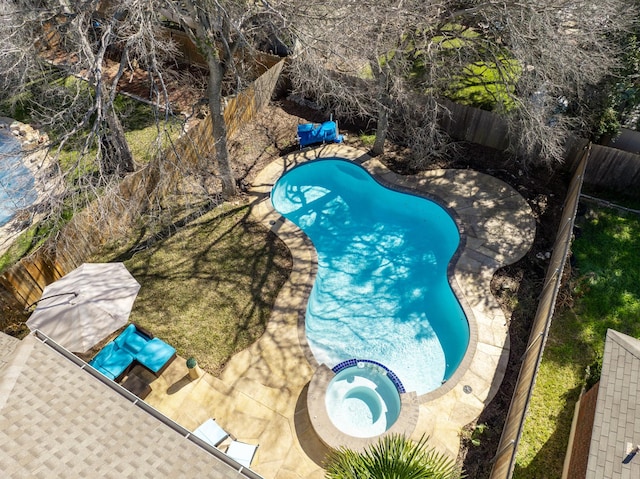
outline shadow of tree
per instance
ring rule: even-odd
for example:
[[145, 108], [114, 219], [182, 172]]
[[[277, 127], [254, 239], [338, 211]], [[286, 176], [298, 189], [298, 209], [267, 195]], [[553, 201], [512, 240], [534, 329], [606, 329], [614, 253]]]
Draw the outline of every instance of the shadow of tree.
[[296, 403], [294, 421], [296, 432], [296, 436], [300, 442], [300, 444], [306, 455], [318, 465], [322, 467], [330, 450], [320, 440], [315, 433], [311, 424], [307, 407], [307, 397], [309, 384], [307, 384], [302, 390]]
[[141, 324], [176, 347], [179, 355], [197, 357], [200, 365], [213, 374], [219, 373], [232, 355], [248, 346], [264, 333], [276, 295], [287, 276], [291, 266], [290, 254], [285, 246], [268, 230], [250, 219], [248, 205], [244, 202], [217, 207], [214, 200], [176, 219], [155, 232], [147, 230], [141, 232], [124, 250], [113, 253], [111, 261], [123, 261], [142, 286], [131, 315], [131, 320]]

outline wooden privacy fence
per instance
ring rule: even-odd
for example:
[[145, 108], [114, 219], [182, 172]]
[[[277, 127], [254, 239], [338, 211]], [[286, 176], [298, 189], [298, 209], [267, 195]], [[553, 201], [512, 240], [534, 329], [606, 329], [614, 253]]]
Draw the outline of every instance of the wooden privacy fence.
[[193, 43], [187, 34], [183, 31], [172, 28], [163, 27], [159, 31], [161, 37], [168, 38], [174, 42], [177, 48], [177, 59], [179, 63], [182, 63], [206, 68], [207, 64], [205, 59], [198, 49]]
[[[223, 113], [227, 130], [227, 135], [231, 137], [253, 118], [263, 108], [268, 105], [283, 67], [285, 59], [264, 55], [260, 60], [266, 71], [261, 75], [247, 88], [237, 95], [228, 99]], [[213, 123], [210, 115], [196, 125], [176, 147], [182, 160], [194, 164], [198, 164], [204, 159], [212, 157], [215, 151], [215, 146], [212, 140]]]
[[492, 112], [451, 102], [447, 100], [441, 100], [442, 105], [448, 110], [449, 114], [443, 113], [439, 118], [439, 124], [451, 137], [467, 141], [503, 151], [509, 146], [508, 129], [507, 123], [504, 117]]
[[[143, 212], [158, 193], [162, 194], [180, 172], [176, 159], [180, 156], [180, 161], [195, 164], [203, 158], [208, 160], [213, 154], [212, 127], [211, 118], [207, 117], [179, 139], [165, 154], [151, 161], [147, 166], [125, 178], [118, 187], [76, 214], [57, 236], [51, 238], [33, 254], [21, 260], [0, 276], [0, 301], [10, 308], [15, 308], [17, 303], [23, 308], [33, 304], [40, 299], [44, 287], [80, 265], [112, 236], [125, 229]], [[265, 70], [246, 90], [227, 100], [224, 115], [229, 137], [239, 130], [247, 123], [269, 102], [283, 67], [284, 60], [270, 56], [261, 58], [260, 67]], [[109, 211], [109, 219], [103, 216]]]
[[[505, 150], [509, 144], [509, 133], [507, 123], [501, 115], [487, 111], [445, 100], [441, 102], [450, 113], [441, 115], [439, 119], [440, 126], [452, 137], [500, 150]], [[583, 179], [586, 185], [608, 189], [631, 196], [640, 197], [640, 155], [636, 153], [625, 151], [612, 147], [597, 145], [592, 145], [589, 159]], [[572, 169], [580, 159], [580, 155], [575, 156], [575, 151], [580, 150], [589, 142], [584, 138], [573, 136], [568, 139], [565, 149], [567, 166]]]
[[633, 196], [640, 197], [640, 155], [605, 146], [597, 145], [593, 145], [591, 156], [586, 170], [584, 179], [585, 183], [591, 186], [606, 188]]
[[490, 479], [508, 479], [512, 477], [517, 449], [525, 421], [528, 408], [555, 308], [558, 292], [561, 286], [564, 268], [570, 251], [574, 223], [584, 176], [591, 150], [587, 147], [580, 156], [578, 164], [571, 180], [550, 261], [527, 347], [523, 356], [520, 371], [495, 458]]

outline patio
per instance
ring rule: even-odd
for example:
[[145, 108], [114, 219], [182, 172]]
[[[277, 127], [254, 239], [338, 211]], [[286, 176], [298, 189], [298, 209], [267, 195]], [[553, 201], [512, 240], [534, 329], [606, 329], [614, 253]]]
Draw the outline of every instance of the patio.
[[528, 204], [517, 192], [500, 180], [469, 170], [436, 170], [409, 177], [400, 177], [363, 153], [343, 145], [325, 145], [314, 149], [297, 152], [276, 161], [262, 171], [254, 183], [252, 194], [256, 197], [252, 214], [284, 240], [293, 255], [293, 269], [277, 299], [265, 334], [254, 345], [232, 357], [219, 379], [205, 373], [196, 380], [190, 380], [185, 359], [178, 357], [158, 379], [139, 366], [129, 374], [140, 379], [131, 381], [150, 385], [151, 389], [144, 401], [191, 431], [211, 417], [239, 440], [259, 446], [251, 468], [266, 478], [321, 478], [325, 476], [321, 464], [327, 449], [315, 435], [307, 413], [307, 386], [317, 365], [304, 339], [303, 315], [315, 272], [315, 253], [308, 239], [295, 227], [273, 211], [268, 196], [272, 183], [285, 171], [298, 163], [322, 156], [338, 156], [359, 162], [380, 180], [399, 187], [417, 189], [441, 199], [442, 203], [455, 211], [466, 235], [465, 248], [455, 265], [452, 284], [470, 320], [472, 339], [468, 353], [455, 376], [442, 388], [417, 398], [419, 415], [413, 437], [418, 439], [423, 433], [429, 435], [433, 446], [455, 458], [459, 447], [459, 430], [476, 418], [495, 394], [501, 381], [509, 354], [509, 344], [505, 317], [490, 291], [490, 282], [495, 269], [518, 260], [528, 251], [535, 235], [535, 223]]

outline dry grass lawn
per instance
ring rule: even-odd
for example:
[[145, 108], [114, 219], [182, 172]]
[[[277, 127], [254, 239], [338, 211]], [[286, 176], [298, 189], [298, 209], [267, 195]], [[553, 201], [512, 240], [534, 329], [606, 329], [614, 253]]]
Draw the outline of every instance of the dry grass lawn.
[[288, 250], [276, 236], [249, 218], [249, 207], [246, 203], [238, 204], [226, 203], [190, 221], [179, 229], [169, 229], [156, 237], [156, 241], [146, 239], [95, 260], [123, 262], [141, 285], [130, 319], [175, 347], [179, 355], [185, 358], [193, 356], [202, 368], [213, 374], [218, 374], [232, 355], [248, 346], [261, 336], [265, 329], [273, 303], [291, 268], [291, 259]]

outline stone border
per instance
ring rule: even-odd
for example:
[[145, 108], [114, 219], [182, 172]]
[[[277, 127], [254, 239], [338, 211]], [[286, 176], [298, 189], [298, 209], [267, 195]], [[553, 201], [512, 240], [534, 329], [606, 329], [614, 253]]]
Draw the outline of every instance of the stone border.
[[377, 436], [365, 438], [354, 437], [345, 433], [337, 428], [329, 417], [325, 403], [325, 394], [330, 383], [336, 374], [323, 363], [316, 371], [309, 384], [309, 389], [307, 395], [307, 406], [312, 426], [321, 442], [330, 448], [336, 450], [341, 446], [345, 446], [353, 450], [362, 451], [368, 446], [377, 442], [379, 438], [394, 434], [410, 436], [416, 428], [419, 414], [419, 406], [415, 392], [403, 393], [399, 395], [401, 403], [399, 416], [391, 427], [383, 433]]

